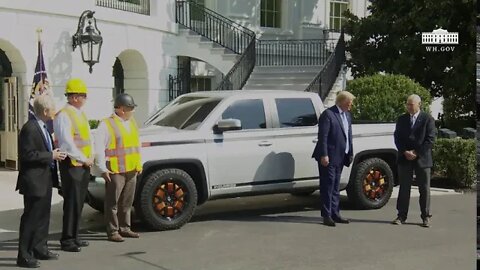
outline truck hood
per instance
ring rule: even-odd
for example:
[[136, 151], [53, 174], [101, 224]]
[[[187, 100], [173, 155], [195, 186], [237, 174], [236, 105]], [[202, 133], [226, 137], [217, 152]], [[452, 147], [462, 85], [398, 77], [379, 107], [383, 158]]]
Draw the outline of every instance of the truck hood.
[[196, 140], [201, 138], [199, 131], [195, 130], [181, 130], [171, 127], [158, 126], [152, 125], [153, 126], [144, 127], [139, 130], [140, 134], [140, 140], [142, 143], [147, 142], [172, 142], [188, 140]]

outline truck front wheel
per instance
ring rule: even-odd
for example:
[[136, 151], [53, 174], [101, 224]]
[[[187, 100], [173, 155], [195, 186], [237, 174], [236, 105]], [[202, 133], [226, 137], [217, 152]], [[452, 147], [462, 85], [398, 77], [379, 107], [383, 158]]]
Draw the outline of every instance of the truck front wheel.
[[148, 175], [143, 186], [140, 191], [140, 202], [138, 207], [141, 212], [141, 216], [146, 223], [155, 230], [165, 230], [178, 229], [188, 222], [192, 217], [197, 204], [197, 192], [194, 181], [190, 175], [181, 169], [172, 168], [160, 170]]
[[377, 158], [371, 158], [363, 161], [358, 164], [353, 168], [351, 177], [347, 189], [347, 194], [349, 199], [354, 205], [356, 207], [360, 209], [378, 209], [382, 207], [387, 203], [391, 196], [394, 184], [393, 174], [391, 168], [384, 160]]

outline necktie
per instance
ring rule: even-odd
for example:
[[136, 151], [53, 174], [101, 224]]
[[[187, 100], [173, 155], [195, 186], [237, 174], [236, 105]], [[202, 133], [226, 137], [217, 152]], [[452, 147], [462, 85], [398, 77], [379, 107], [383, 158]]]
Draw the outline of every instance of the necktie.
[[45, 124], [44, 126], [44, 132], [46, 137], [48, 150], [51, 151], [52, 151], [53, 148], [50, 136], [47, 128]]
[[[46, 137], [47, 143], [47, 147], [50, 152], [52, 152], [53, 148], [53, 147], [50, 135], [46, 126], [45, 124], [44, 126], [44, 132]], [[51, 168], [54, 168], [55, 166], [55, 161], [52, 161], [52, 163], [50, 165]]]
[[413, 115], [411, 115], [410, 124], [411, 124], [411, 128], [413, 128], [415, 121], [415, 116]]
[[348, 121], [346, 117], [346, 113], [344, 112], [341, 113], [342, 122], [344, 129], [346, 137], [346, 146], [345, 153], [348, 153], [349, 151], [349, 143], [348, 136], [349, 130]]

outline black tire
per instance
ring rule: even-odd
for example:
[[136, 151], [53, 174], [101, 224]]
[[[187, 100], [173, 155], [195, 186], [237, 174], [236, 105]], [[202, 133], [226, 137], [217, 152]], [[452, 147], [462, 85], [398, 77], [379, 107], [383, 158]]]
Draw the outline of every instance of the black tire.
[[[147, 225], [156, 230], [168, 230], [177, 229], [181, 227], [189, 221], [193, 215], [197, 204], [197, 192], [195, 184], [191, 176], [183, 170], [174, 168], [160, 170], [146, 176], [145, 181], [140, 191], [139, 205], [140, 215]], [[173, 184], [173, 194], [169, 191]], [[177, 197], [180, 190], [182, 195]], [[181, 210], [176, 206], [182, 205]], [[172, 210], [174, 214], [170, 214]]]
[[384, 160], [377, 158], [371, 158], [363, 161], [356, 165], [353, 169], [347, 189], [347, 194], [349, 199], [354, 205], [356, 207], [360, 209], [378, 209], [384, 206], [390, 198], [393, 190], [394, 182], [393, 172], [388, 164]]
[[87, 193], [86, 200], [88, 205], [94, 209], [102, 213], [104, 212], [104, 201], [94, 197], [95, 196], [92, 196], [90, 192], [87, 191]]
[[291, 195], [297, 197], [306, 197], [312, 195], [316, 190], [314, 189], [312, 190], [303, 190], [290, 192]]

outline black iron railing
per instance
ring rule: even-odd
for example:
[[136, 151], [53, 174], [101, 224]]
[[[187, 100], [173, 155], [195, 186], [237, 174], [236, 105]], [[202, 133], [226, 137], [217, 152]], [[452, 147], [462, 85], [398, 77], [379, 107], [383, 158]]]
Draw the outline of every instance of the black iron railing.
[[218, 90], [225, 90], [240, 89], [244, 86], [255, 66], [255, 50], [256, 36], [254, 32], [247, 28], [201, 5], [191, 1], [176, 1], [176, 22], [206, 38], [211, 41], [220, 45], [228, 49], [237, 54], [241, 55], [239, 59], [215, 89]]
[[99, 6], [115, 9], [131, 12], [146, 15], [150, 15], [150, 0], [96, 0], [96, 5]]
[[335, 47], [333, 40], [327, 39], [317, 39], [315, 40], [257, 40], [256, 53], [256, 66], [291, 66], [314, 65], [324, 65], [328, 57]]
[[328, 93], [332, 87], [339, 73], [342, 66], [345, 62], [345, 45], [344, 36], [343, 32], [342, 32], [333, 52], [328, 58], [325, 64], [319, 73], [315, 78], [310, 84], [305, 91], [318, 93], [323, 101], [327, 97]]
[[253, 37], [255, 37], [255, 33], [249, 29], [201, 5], [191, 1], [176, 1], [176, 22], [206, 38], [232, 51], [237, 54], [242, 54], [250, 44]]
[[241, 90], [246, 83], [255, 66], [256, 58], [256, 52], [255, 48], [256, 44], [254, 37], [251, 42], [239, 60], [232, 68], [227, 74], [216, 88], [216, 90]]
[[177, 97], [183, 94], [189, 93], [189, 87], [185, 84], [189, 84], [189, 82], [185, 80], [182, 76], [175, 76], [169, 75], [169, 101], [171, 101]]

